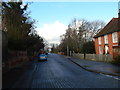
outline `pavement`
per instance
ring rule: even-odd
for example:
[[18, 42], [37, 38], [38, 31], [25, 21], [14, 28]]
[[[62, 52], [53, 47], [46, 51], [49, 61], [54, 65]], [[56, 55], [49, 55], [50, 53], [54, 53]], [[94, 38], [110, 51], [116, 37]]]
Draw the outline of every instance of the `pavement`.
[[77, 65], [84, 69], [88, 71], [93, 72], [104, 74], [115, 76], [120, 76], [120, 66], [114, 65], [110, 63], [104, 62], [100, 62], [89, 60], [83, 60], [76, 58], [68, 57], [67, 55], [66, 59], [67, 58]]

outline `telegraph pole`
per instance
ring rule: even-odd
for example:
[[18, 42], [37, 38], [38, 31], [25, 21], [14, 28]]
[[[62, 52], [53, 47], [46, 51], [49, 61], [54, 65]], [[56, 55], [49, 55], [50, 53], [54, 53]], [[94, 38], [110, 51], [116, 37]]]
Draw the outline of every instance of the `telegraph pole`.
[[2, 16], [3, 12], [2, 7], [2, 2], [0, 2], [0, 14], [1, 12], [0, 17], [0, 26], [1, 24], [0, 29], [0, 30], [4, 29], [2, 27], [3, 27], [2, 22]]
[[[68, 43], [69, 35], [67, 38], [67, 56], [69, 56], [69, 41]], [[70, 29], [70, 25], [68, 25], [68, 31]]]
[[69, 51], [68, 42], [67, 45], [67, 56], [69, 56]]

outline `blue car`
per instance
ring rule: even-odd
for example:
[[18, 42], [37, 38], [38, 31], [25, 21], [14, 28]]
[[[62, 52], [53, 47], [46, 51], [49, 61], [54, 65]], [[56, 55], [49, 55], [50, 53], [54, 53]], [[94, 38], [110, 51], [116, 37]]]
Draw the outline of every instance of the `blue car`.
[[39, 61], [47, 61], [47, 55], [45, 54], [40, 54], [39, 57]]

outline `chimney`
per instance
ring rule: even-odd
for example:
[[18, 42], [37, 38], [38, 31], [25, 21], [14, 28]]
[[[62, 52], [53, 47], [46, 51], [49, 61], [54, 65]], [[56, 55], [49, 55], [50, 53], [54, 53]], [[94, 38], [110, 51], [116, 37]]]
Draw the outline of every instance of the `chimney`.
[[[120, 31], [120, 0], [118, 3], [118, 31]], [[120, 36], [119, 34], [118, 38], [119, 42], [118, 40], [119, 43], [118, 44], [120, 47]]]
[[118, 29], [120, 32], [120, 0], [118, 3]]
[[118, 11], [118, 18], [120, 18], [120, 8]]
[[120, 0], [118, 3], [118, 18], [120, 18]]

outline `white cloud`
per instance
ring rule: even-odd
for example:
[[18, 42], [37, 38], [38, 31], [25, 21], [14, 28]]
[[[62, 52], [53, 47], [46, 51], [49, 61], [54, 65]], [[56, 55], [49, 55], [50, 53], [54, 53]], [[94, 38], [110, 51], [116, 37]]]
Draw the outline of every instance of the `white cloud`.
[[67, 26], [60, 22], [61, 21], [56, 21], [52, 24], [44, 24], [42, 27], [37, 30], [38, 34], [42, 37], [46, 39], [48, 42], [49, 43], [60, 43], [60, 35], [64, 34], [66, 29], [67, 29]]

